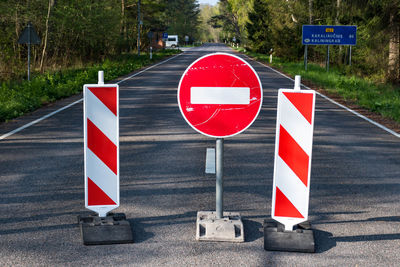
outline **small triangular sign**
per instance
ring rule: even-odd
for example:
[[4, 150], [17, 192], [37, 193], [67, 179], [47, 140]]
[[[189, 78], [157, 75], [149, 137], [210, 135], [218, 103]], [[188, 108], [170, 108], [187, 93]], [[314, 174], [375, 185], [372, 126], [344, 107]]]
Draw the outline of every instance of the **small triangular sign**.
[[41, 41], [34, 28], [30, 21], [21, 34], [18, 41], [19, 44], [40, 44], [41, 42]]

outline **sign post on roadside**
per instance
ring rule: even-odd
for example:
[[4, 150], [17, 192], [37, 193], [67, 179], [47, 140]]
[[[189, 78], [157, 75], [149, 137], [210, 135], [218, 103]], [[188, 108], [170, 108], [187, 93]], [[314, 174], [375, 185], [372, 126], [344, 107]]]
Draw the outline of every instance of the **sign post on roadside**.
[[273, 189], [271, 216], [280, 225], [273, 221], [265, 221], [264, 228], [264, 248], [267, 250], [272, 250], [306, 252], [315, 252], [314, 236], [308, 221], [308, 213], [310, 186], [311, 161], [314, 121], [315, 99], [315, 91], [311, 90], [300, 90], [300, 76], [296, 76], [294, 89], [280, 89], [278, 93], [278, 99], [276, 133]]
[[239, 212], [223, 212], [223, 147], [224, 139], [238, 134], [247, 129], [255, 120], [261, 108], [263, 95], [261, 82], [255, 70], [244, 60], [234, 55], [223, 53], [217, 53], [204, 56], [198, 59], [189, 66], [183, 74], [178, 87], [178, 102], [181, 113], [188, 124], [196, 131], [206, 136], [216, 138], [216, 211], [199, 211], [197, 215], [196, 240], [244, 242], [243, 224]]
[[150, 46], [149, 51], [150, 49], [149, 56], [151, 60], [152, 58], [152, 44], [154, 32], [153, 31], [149, 31], [148, 33], [148, 37], [150, 41]]
[[305, 46], [304, 57], [305, 70], [307, 70], [307, 51], [308, 45], [327, 45], [327, 51], [326, 68], [329, 72], [329, 45], [350, 45], [349, 65], [351, 65], [351, 46], [357, 45], [356, 44], [357, 26], [327, 25], [303, 25], [302, 30], [302, 44]]
[[85, 207], [97, 213], [99, 215], [83, 216], [78, 216], [83, 242], [86, 245], [133, 243], [132, 234], [130, 225], [123, 213], [113, 214], [109, 212], [118, 207], [120, 203], [119, 176], [119, 86], [116, 84], [104, 84], [104, 75], [103, 71], [99, 71], [98, 80], [98, 84], [87, 84], [83, 86], [84, 94], [84, 157]]
[[36, 32], [31, 22], [30, 21], [21, 34], [18, 41], [19, 44], [27, 44], [28, 46], [28, 64], [27, 62], [28, 68], [27, 73], [28, 77], [28, 81], [30, 81], [30, 56], [31, 44], [39, 44], [42, 42], [41, 41]]

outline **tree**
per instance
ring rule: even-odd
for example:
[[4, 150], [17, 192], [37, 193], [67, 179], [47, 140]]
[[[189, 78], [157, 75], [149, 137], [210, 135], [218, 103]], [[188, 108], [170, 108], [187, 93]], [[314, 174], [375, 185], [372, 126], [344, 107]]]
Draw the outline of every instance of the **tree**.
[[225, 33], [225, 37], [230, 38], [235, 37], [241, 41], [242, 33], [239, 23], [239, 19], [238, 15], [234, 10], [230, 1], [228, 0], [220, 0], [219, 5], [218, 3], [219, 14], [212, 17], [209, 21], [210, 25], [215, 28], [222, 28], [223, 32]]
[[196, 0], [167, 0], [166, 11], [166, 24], [169, 34], [178, 35], [181, 43], [186, 35], [193, 39], [197, 37], [198, 35], [199, 16], [200, 12], [199, 6]]
[[248, 14], [249, 22], [247, 22], [246, 27], [248, 33], [249, 45], [256, 51], [262, 53], [268, 53], [272, 47], [270, 36], [271, 34], [270, 29], [271, 21], [270, 12], [270, 8], [267, 0], [254, 0], [252, 11]]
[[212, 27], [208, 22], [213, 16], [217, 15], [218, 10], [217, 6], [204, 5], [200, 5], [200, 19], [199, 36], [201, 41], [206, 42], [219, 42], [220, 40], [220, 36], [221, 29], [217, 27], [217, 28]]

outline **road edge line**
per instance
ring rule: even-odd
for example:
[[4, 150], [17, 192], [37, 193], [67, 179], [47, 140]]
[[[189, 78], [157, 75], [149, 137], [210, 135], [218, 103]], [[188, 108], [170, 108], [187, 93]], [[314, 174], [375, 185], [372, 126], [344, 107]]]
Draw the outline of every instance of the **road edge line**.
[[[76, 104], [83, 101], [83, 98], [82, 98], [78, 100], [65, 106], [54, 111], [35, 120], [20, 127], [11, 131], [0, 136], [0, 140], [3, 140], [10, 136], [23, 130], [44, 120]], [[179, 54], [178, 54], [158, 63], [155, 64], [130, 76], [120, 81], [116, 82], [116, 84], [118, 84], [130, 79], [144, 72], [153, 68], [169, 61], [185, 53], [183, 52]]]
[[[400, 134], [373, 120], [341, 104], [332, 99], [317, 91], [316, 92], [317, 94], [325, 99], [338, 106], [355, 115], [358, 117], [363, 119], [368, 122], [385, 131], [393, 135], [398, 138], [400, 138]], [[288, 79], [292, 81], [295, 81], [292, 78], [282, 73], [267, 65], [263, 63], [253, 59], [246, 55], [244, 55], [248, 58], [253, 60], [257, 62], [263, 66], [275, 72]], [[301, 84], [303, 87], [309, 90], [314, 90], [303, 84]]]

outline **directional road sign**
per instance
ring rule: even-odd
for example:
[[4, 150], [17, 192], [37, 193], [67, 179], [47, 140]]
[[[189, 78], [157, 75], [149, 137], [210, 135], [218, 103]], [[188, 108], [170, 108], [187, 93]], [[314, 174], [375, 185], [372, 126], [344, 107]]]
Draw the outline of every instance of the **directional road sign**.
[[255, 70], [244, 60], [234, 55], [223, 53], [216, 53], [204, 56], [198, 59], [189, 66], [183, 74], [178, 87], [178, 102], [181, 113], [190, 126], [199, 132], [207, 136], [219, 138], [223, 138], [233, 136], [240, 133], [249, 127], [255, 120], [261, 108], [263, 95], [261, 82]]
[[305, 45], [356, 45], [356, 38], [357, 26], [340, 26], [318, 25], [303, 25], [302, 32], [302, 44]]
[[168, 39], [168, 33], [166, 32], [164, 32], [162, 36], [162, 39]]

